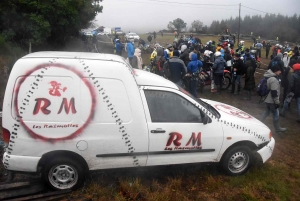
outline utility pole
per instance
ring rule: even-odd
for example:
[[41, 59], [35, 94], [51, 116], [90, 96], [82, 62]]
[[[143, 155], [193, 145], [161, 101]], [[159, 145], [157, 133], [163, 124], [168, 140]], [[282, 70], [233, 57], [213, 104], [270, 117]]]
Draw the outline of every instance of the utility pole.
[[238, 43], [239, 45], [240, 37], [240, 18], [241, 6], [241, 2], [239, 5], [239, 19], [238, 32]]

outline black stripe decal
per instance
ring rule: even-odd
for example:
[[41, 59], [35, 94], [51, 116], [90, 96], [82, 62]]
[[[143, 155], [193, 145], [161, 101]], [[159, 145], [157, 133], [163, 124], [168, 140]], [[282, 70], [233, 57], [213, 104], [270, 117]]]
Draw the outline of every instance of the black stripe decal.
[[168, 154], [172, 154], [189, 153], [206, 152], [213, 152], [216, 150], [214, 149], [195, 149], [193, 150], [179, 150], [173, 151], [175, 150], [170, 151], [166, 151], [148, 152], [141, 152], [123, 153], [105, 154], [99, 154], [95, 156], [97, 157], [115, 157], [130, 156], [134, 156], [149, 155], [153, 155]]

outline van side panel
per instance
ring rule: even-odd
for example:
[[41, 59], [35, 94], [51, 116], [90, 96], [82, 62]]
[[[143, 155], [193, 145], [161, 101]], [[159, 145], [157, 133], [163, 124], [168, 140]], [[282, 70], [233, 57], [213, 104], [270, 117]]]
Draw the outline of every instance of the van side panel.
[[[131, 71], [125, 63], [120, 62], [90, 59], [31, 58], [27, 58], [18, 60], [11, 73], [4, 101], [3, 113], [8, 118], [3, 118], [3, 127], [10, 130], [12, 138], [7, 150], [7, 155], [12, 157], [5, 157], [6, 168], [21, 171], [36, 171], [37, 162], [29, 168], [16, 165], [17, 161], [12, 159], [18, 157], [27, 157], [38, 158], [51, 151], [60, 150], [68, 150], [79, 154], [86, 160], [90, 170], [98, 169], [120, 167], [142, 166], [146, 164], [148, 148], [148, 131], [139, 90]], [[134, 155], [135, 151], [143, 153], [138, 156]]]

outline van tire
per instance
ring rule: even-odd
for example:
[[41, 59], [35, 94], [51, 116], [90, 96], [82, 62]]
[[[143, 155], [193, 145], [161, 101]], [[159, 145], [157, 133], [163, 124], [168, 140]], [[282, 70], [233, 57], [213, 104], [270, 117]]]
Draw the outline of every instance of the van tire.
[[252, 165], [254, 160], [254, 156], [252, 151], [249, 147], [245, 146], [236, 146], [231, 148], [227, 151], [226, 152], [221, 161], [220, 165], [225, 174], [232, 176], [236, 176], [241, 175], [247, 172], [248, 170]]
[[83, 169], [80, 165], [73, 160], [69, 158], [63, 157], [59, 157], [61, 158], [56, 158], [45, 164], [44, 168], [42, 170], [42, 175], [43, 179], [52, 189], [57, 190], [64, 190], [69, 189], [74, 190], [78, 188], [83, 184], [85, 177]]

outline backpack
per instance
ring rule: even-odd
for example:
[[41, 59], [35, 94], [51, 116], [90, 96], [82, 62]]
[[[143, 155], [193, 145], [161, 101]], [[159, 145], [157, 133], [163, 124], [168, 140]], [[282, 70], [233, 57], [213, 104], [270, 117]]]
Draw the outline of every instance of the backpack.
[[157, 63], [157, 67], [159, 72], [163, 70], [164, 64], [164, 57], [162, 56], [158, 59]]
[[264, 100], [266, 98], [270, 91], [267, 86], [267, 79], [269, 79], [265, 77], [261, 79], [258, 85], [257, 90], [256, 90], [258, 95], [262, 98], [263, 97], [265, 97], [263, 100], [261, 99], [263, 102]]

